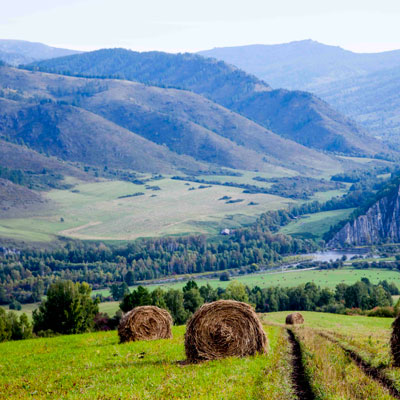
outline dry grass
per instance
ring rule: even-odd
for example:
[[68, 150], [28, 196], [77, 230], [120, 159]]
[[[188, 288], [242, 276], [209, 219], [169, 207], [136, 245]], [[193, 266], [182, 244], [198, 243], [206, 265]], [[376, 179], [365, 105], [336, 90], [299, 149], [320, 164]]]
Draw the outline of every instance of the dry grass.
[[302, 324], [304, 323], [304, 318], [301, 313], [297, 312], [287, 315], [285, 323], [289, 325]]
[[142, 307], [137, 307], [130, 311], [121, 319], [118, 329], [118, 333], [121, 343], [132, 341], [166, 339], [172, 338], [171, 328], [173, 323], [171, 315], [165, 310], [155, 306], [140, 306]]
[[188, 323], [185, 338], [185, 349], [187, 358], [189, 362], [217, 359], [233, 356], [242, 357], [253, 355], [258, 353], [262, 354], [267, 352], [267, 338], [260, 321], [252, 307], [247, 304], [231, 300], [221, 300], [203, 305], [192, 317]]

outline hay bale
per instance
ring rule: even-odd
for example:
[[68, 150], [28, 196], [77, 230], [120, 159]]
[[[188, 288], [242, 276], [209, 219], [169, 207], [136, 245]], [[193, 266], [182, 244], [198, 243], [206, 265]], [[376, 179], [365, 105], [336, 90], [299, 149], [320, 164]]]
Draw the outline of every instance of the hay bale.
[[120, 338], [120, 343], [142, 340], [153, 340], [167, 338], [172, 338], [171, 326], [173, 322], [171, 316], [168, 311], [155, 306], [139, 306], [130, 311], [123, 316], [118, 327], [118, 334]]
[[391, 351], [393, 359], [393, 363], [395, 367], [400, 367], [400, 314], [395, 320], [392, 325], [393, 331], [392, 329], [391, 344]]
[[188, 323], [185, 335], [185, 349], [187, 358], [189, 362], [196, 362], [204, 360], [218, 359], [231, 356], [243, 357], [260, 353], [266, 353], [267, 345], [267, 338], [264, 332], [260, 321], [252, 307], [245, 303], [231, 300], [221, 300], [203, 305], [199, 310], [197, 310]]
[[296, 312], [288, 315], [287, 314], [286, 320], [286, 324], [291, 325], [299, 324], [303, 324], [304, 322], [304, 318], [301, 313]]

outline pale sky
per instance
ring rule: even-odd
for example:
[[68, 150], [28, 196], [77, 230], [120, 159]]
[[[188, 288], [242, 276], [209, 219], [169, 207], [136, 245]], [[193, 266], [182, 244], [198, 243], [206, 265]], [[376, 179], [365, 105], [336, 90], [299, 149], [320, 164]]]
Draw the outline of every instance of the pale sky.
[[312, 39], [326, 44], [337, 45], [356, 52], [376, 52], [400, 48], [400, 0], [193, 0], [0, 0], [0, 39], [18, 39], [40, 42], [54, 46], [83, 50], [92, 50], [100, 48], [122, 47], [140, 51], [159, 50], [172, 52], [185, 51], [192, 52], [217, 47], [253, 44], [273, 44], [305, 39]]

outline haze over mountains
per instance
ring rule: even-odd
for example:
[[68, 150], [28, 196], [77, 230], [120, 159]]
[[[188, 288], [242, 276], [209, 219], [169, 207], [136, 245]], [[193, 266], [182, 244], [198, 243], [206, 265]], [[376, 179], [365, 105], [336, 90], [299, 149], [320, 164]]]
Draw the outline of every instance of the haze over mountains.
[[337, 110], [354, 119], [377, 137], [382, 137], [390, 142], [398, 144], [400, 135], [400, 120], [398, 116], [400, 108], [399, 82], [400, 66], [400, 50], [378, 53], [358, 54], [338, 47], [325, 45], [311, 40], [307, 40], [277, 45], [258, 45], [218, 48], [200, 52], [199, 54], [225, 61], [234, 65], [265, 80], [275, 87], [281, 87], [293, 90], [305, 90], [313, 92], [325, 100]]
[[217, 103], [249, 119], [281, 136], [312, 148], [351, 155], [374, 155], [387, 152], [387, 148], [367, 135], [350, 120], [343, 117], [323, 101], [309, 93], [296, 91], [274, 90], [265, 82], [231, 65], [192, 54], [172, 54], [157, 52], [139, 53], [122, 49], [106, 49], [93, 52], [54, 59], [31, 64], [29, 68], [54, 73], [60, 73], [81, 76], [114, 77], [160, 86], [171, 86], [192, 91]]
[[[20, 157], [25, 170], [35, 170], [35, 164], [48, 164], [48, 156], [57, 157], [52, 162], [51, 171], [63, 171], [66, 167], [63, 161], [99, 167], [122, 168], [141, 172], [194, 173], [224, 168], [260, 171], [269, 171], [273, 168], [285, 168], [292, 172], [309, 175], [318, 175], [340, 170], [347, 161], [336, 157], [336, 154], [371, 157], [394, 154], [381, 142], [369, 136], [354, 123], [337, 112], [317, 97], [307, 92], [272, 89], [268, 83], [231, 65], [195, 54], [171, 54], [159, 52], [139, 53], [122, 49], [106, 49], [97, 51], [50, 59], [33, 63], [24, 69], [17, 69], [5, 65], [0, 67], [0, 143], [4, 157], [0, 164], [4, 167], [17, 168], [15, 161]], [[32, 57], [47, 56], [39, 51], [31, 53]], [[69, 175], [79, 174], [74, 170]], [[47, 55], [53, 55], [53, 49]]]
[[80, 51], [58, 48], [45, 45], [46, 44], [19, 40], [0, 39], [0, 59], [10, 65], [16, 66], [22, 64], [27, 64], [34, 61], [59, 57], [80, 53]]

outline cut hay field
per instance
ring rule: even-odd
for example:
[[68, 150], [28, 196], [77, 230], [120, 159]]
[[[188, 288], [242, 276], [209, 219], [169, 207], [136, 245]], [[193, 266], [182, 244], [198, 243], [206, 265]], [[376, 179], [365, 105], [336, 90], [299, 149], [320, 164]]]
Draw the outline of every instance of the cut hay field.
[[[257, 399], [280, 400], [310, 398], [299, 394], [299, 390], [309, 386], [312, 391], [312, 399], [397, 399], [393, 390], [363, 370], [344, 347], [347, 339], [361, 355], [376, 348], [384, 373], [390, 376], [389, 383], [400, 378], [400, 369], [391, 367], [387, 344], [392, 319], [365, 317], [357, 317], [305, 312], [305, 326], [291, 328], [282, 324], [287, 313], [280, 312], [260, 315], [269, 340], [269, 354], [240, 359], [233, 358], [196, 364], [181, 363], [185, 358], [183, 338], [185, 326], [173, 327], [173, 339], [119, 344], [116, 331], [0, 343], [0, 399], [161, 399]], [[293, 330], [293, 340], [290, 335], [287, 328]], [[331, 336], [341, 341], [330, 340]], [[296, 339], [301, 346], [296, 346]]]
[[[242, 189], [215, 185], [201, 189], [199, 184], [165, 178], [160, 180], [155, 180], [148, 183], [152, 188], [123, 181], [103, 181], [91, 183], [77, 183], [72, 190], [53, 190], [43, 195], [49, 200], [48, 211], [38, 213], [29, 218], [0, 219], [0, 236], [20, 240], [39, 242], [53, 241], [58, 235], [85, 240], [131, 240], [141, 237], [172, 235], [191, 233], [217, 233], [221, 228], [238, 226], [250, 223], [261, 213], [270, 210], [285, 208], [293, 200], [266, 194], [245, 194]], [[233, 200], [243, 200], [239, 202], [229, 204], [226, 200], [219, 200], [224, 196], [228, 196]], [[160, 190], [153, 190], [156, 186]]]

